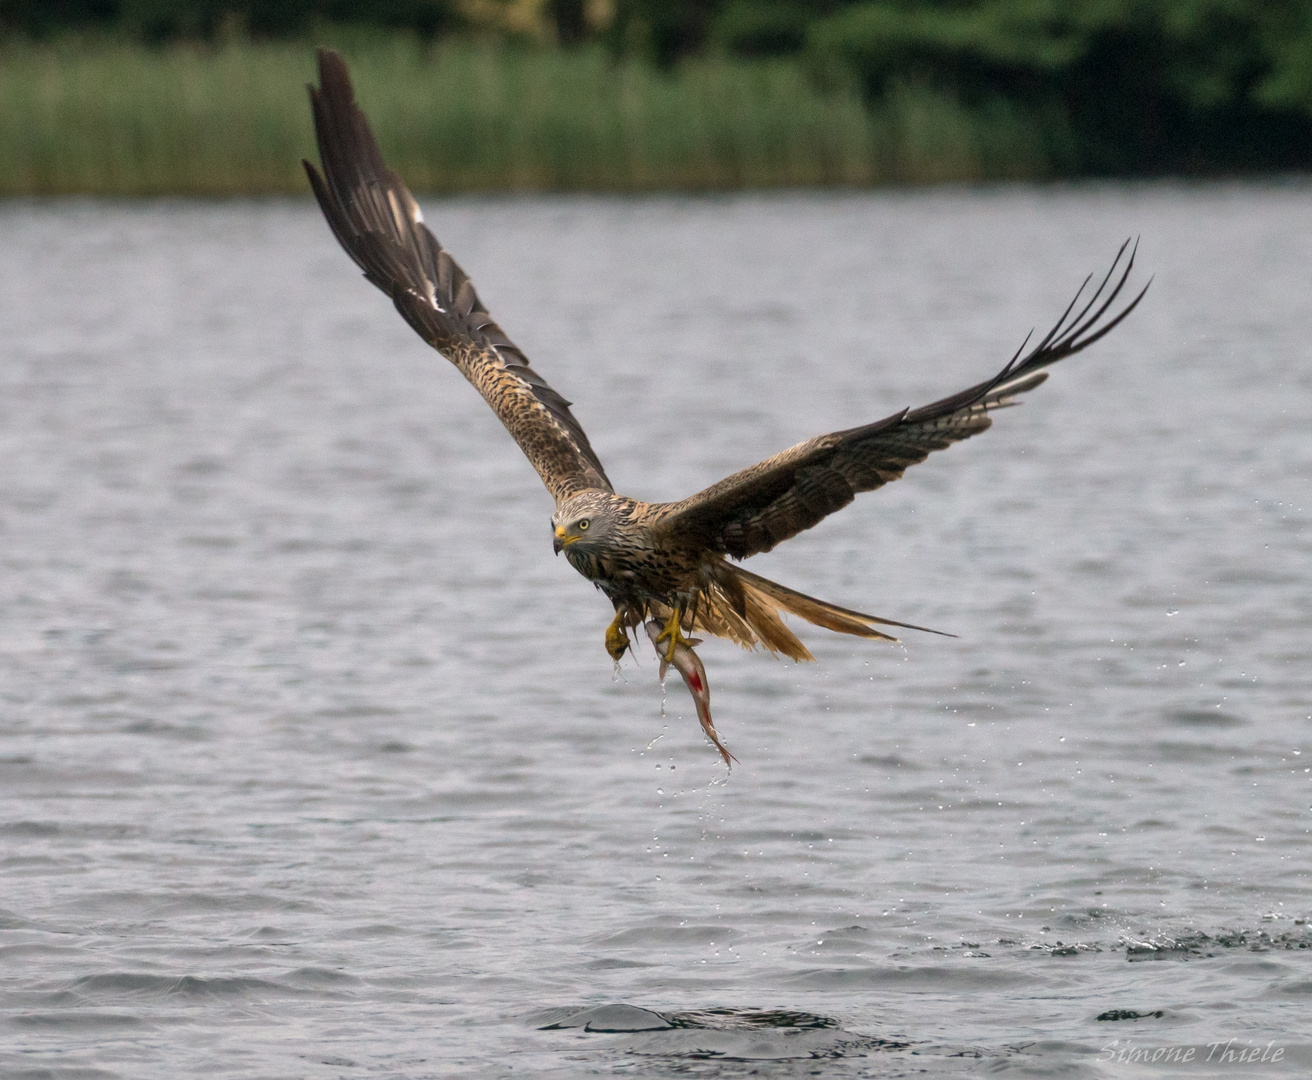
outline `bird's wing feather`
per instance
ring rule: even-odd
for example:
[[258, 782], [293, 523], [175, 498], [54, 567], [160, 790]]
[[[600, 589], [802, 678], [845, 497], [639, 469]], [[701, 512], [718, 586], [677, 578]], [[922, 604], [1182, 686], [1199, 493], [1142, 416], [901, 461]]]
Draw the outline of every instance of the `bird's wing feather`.
[[850, 503], [857, 493], [873, 490], [900, 477], [906, 468], [925, 459], [929, 454], [991, 427], [990, 411], [1015, 403], [1015, 397], [1044, 381], [1048, 374], [1042, 369], [1093, 344], [1121, 322], [1140, 301], [1148, 285], [1115, 315], [1108, 315], [1126, 283], [1136, 254], [1127, 241], [1101, 284], [1077, 311], [1089, 278], [1053, 329], [1027, 353], [1024, 345], [996, 377], [922, 408], [903, 410], [875, 423], [813, 438], [723, 480], [689, 498], [661, 506], [655, 526], [660, 539], [721, 551], [739, 559], [767, 551]]
[[583, 489], [612, 490], [603, 468], [566, 401], [532, 367], [486, 311], [468, 277], [427, 228], [417, 203], [400, 179], [386, 166], [363, 112], [358, 107], [345, 63], [331, 50], [318, 51], [320, 88], [309, 87], [323, 176], [308, 161], [304, 163], [313, 191], [337, 239], [371, 281], [391, 297], [399, 312], [423, 339], [448, 358], [476, 387], [518, 443], [558, 502]]

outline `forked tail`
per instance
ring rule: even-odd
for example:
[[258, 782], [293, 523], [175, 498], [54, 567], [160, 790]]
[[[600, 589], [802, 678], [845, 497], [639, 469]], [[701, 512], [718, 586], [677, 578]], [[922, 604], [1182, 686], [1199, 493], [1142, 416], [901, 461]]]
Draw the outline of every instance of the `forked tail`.
[[[723, 560], [716, 565], [712, 587], [703, 592], [690, 632], [700, 631], [731, 640], [748, 649], [762, 645], [772, 653], [784, 655], [796, 661], [815, 660], [811, 653], [781, 619], [780, 612], [787, 612], [813, 624], [836, 632], [893, 642], [899, 639], [873, 628], [877, 624], [952, 636], [944, 632], [866, 614], [834, 605], [783, 586]], [[667, 617], [669, 612], [653, 612]]]

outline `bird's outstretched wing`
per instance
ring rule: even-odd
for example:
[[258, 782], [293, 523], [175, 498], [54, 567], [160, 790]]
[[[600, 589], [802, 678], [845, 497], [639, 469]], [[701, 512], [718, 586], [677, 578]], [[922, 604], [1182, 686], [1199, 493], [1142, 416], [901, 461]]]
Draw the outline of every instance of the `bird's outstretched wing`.
[[1040, 370], [1093, 344], [1120, 323], [1141, 300], [1148, 285], [1114, 315], [1109, 315], [1133, 268], [1135, 251], [1127, 240], [1101, 284], [1079, 308], [1090, 277], [1052, 330], [1026, 353], [1026, 342], [996, 377], [920, 409], [905, 409], [873, 424], [813, 438], [719, 482], [687, 499], [661, 506], [656, 528], [661, 538], [723, 552], [740, 559], [769, 550], [850, 503], [857, 493], [872, 490], [901, 477], [906, 468], [925, 459], [929, 453], [970, 437], [991, 427], [990, 411], [1016, 403], [1013, 398], [1045, 381], [1047, 373]]
[[346, 63], [332, 50], [318, 51], [320, 88], [309, 87], [323, 176], [308, 161], [303, 163], [316, 197], [336, 237], [370, 280], [391, 297], [397, 309], [423, 339], [443, 354], [473, 383], [518, 443], [558, 502], [583, 489], [612, 490], [603, 468], [565, 399], [542, 379], [486, 311], [467, 276], [425, 226], [419, 206], [400, 179], [386, 166], [365, 116], [356, 103]]

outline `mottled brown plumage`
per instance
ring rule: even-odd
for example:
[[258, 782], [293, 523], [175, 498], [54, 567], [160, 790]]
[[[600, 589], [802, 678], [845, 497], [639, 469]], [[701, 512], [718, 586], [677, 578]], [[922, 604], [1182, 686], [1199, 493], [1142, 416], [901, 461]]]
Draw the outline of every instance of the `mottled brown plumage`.
[[801, 660], [813, 657], [779, 617], [785, 612], [838, 632], [895, 641], [874, 626], [911, 626], [827, 604], [752, 574], [730, 561], [765, 552], [845, 506], [859, 493], [898, 479], [907, 467], [992, 425], [990, 413], [1046, 380], [1045, 367], [1085, 348], [1113, 329], [1139, 303], [1147, 286], [1117, 312], [1112, 311], [1133, 267], [1134, 251], [1123, 245], [1105, 279], [1078, 310], [1084, 286], [1050, 333], [1026, 352], [1024, 346], [994, 378], [922, 408], [903, 410], [875, 423], [813, 438], [676, 503], [652, 504], [617, 495], [566, 401], [537, 374], [484, 308], [470, 281], [424, 225], [418, 206], [399, 178], [387, 168], [354, 95], [345, 65], [334, 52], [319, 52], [320, 88], [309, 88], [324, 174], [304, 163], [317, 200], [342, 246], [422, 337], [455, 364], [486, 400], [528, 457], [556, 501], [555, 548], [611, 598], [617, 614], [606, 635], [607, 649], [618, 660], [630, 643], [629, 632], [649, 617], [662, 620], [671, 658], [684, 633], [704, 632]]
[[390, 296], [398, 310], [423, 339], [448, 358], [479, 391], [509, 431], [558, 501], [582, 490], [612, 490], [603, 468], [565, 401], [529, 365], [526, 357], [493, 321], [468, 278], [424, 224], [420, 208], [399, 178], [386, 167], [366, 119], [356, 104], [347, 68], [336, 52], [319, 51], [320, 89], [310, 88], [317, 140], [324, 169], [323, 177], [307, 162], [303, 163], [317, 199], [337, 239], [371, 281]]

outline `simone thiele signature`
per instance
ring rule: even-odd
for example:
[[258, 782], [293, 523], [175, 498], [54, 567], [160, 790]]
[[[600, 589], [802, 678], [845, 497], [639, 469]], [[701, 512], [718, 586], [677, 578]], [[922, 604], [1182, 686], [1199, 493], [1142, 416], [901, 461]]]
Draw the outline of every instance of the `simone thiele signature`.
[[1263, 1045], [1231, 1038], [1198, 1046], [1149, 1046], [1137, 1045], [1131, 1040], [1114, 1040], [1101, 1047], [1099, 1060], [1103, 1062], [1150, 1064], [1225, 1064], [1250, 1065], [1278, 1063], [1284, 1059], [1285, 1049], [1273, 1040]]

